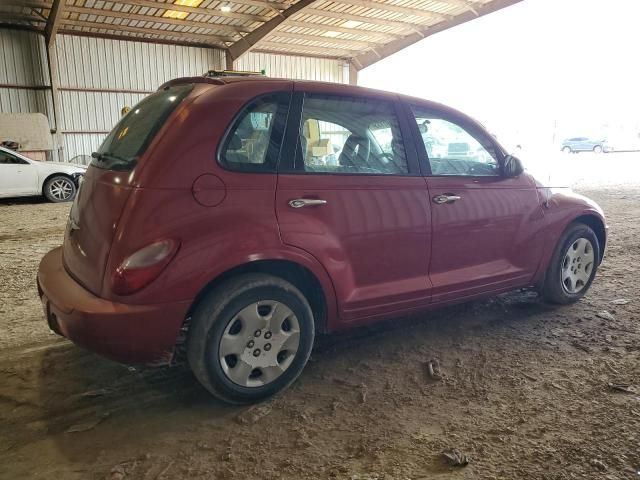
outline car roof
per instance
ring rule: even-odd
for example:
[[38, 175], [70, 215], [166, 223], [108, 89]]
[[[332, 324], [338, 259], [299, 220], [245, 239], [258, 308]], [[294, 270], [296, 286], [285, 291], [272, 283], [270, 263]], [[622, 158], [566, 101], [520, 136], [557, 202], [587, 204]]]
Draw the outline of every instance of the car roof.
[[200, 76], [196, 77], [183, 77], [174, 79], [167, 82], [158, 88], [161, 89], [178, 84], [191, 83], [218, 85], [258, 82], [275, 82], [279, 81], [292, 83], [301, 90], [309, 89], [321, 92], [340, 94], [351, 94], [371, 96], [390, 99], [402, 99], [411, 103], [419, 103], [424, 106], [440, 109], [448, 110], [459, 115], [461, 112], [439, 103], [427, 100], [422, 98], [409, 96], [393, 92], [348, 84], [324, 81], [288, 79], [258, 75], [252, 76], [237, 76], [211, 77]]
[[[382, 90], [359, 86], [333, 82], [277, 78], [260, 75], [239, 75], [235, 76], [209, 77], [205, 76], [176, 78], [167, 82], [159, 87], [159, 90], [174, 85], [189, 83], [216, 85], [225, 85], [255, 82], [264, 82], [293, 84], [295, 90], [302, 90], [325, 94], [348, 94], [373, 97], [390, 100], [400, 100], [449, 115], [455, 118], [460, 118], [486, 132], [485, 127], [478, 121], [466, 114], [449, 106], [425, 99]], [[494, 142], [498, 143], [495, 137]]]

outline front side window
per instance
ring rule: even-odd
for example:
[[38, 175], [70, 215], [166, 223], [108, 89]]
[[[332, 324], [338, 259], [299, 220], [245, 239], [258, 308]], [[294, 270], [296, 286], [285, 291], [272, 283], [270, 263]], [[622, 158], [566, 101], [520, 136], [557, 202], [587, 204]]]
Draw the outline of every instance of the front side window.
[[396, 115], [394, 105], [390, 102], [358, 98], [319, 95], [311, 94], [305, 97], [299, 134], [299, 142], [294, 166], [294, 170], [312, 173], [387, 175], [408, 175], [408, 165], [398, 119]]
[[222, 165], [231, 170], [254, 172], [274, 172], [284, 131], [289, 99], [289, 94], [282, 93], [265, 96], [254, 100], [244, 108], [233, 124], [226, 136], [220, 151], [219, 160]]
[[118, 123], [105, 139], [97, 152], [93, 153], [94, 158], [90, 165], [105, 169], [124, 170], [130, 170], [134, 168], [138, 160], [169, 116], [183, 99], [190, 93], [193, 87], [189, 85], [179, 85], [164, 89], [148, 96], [130, 110]]
[[435, 176], [498, 176], [500, 172], [497, 152], [494, 145], [488, 139], [476, 132], [473, 136], [470, 131], [456, 122], [443, 118], [435, 112], [431, 112], [418, 108], [413, 108], [414, 116], [417, 123], [420, 136], [424, 144], [431, 170], [431, 174]]

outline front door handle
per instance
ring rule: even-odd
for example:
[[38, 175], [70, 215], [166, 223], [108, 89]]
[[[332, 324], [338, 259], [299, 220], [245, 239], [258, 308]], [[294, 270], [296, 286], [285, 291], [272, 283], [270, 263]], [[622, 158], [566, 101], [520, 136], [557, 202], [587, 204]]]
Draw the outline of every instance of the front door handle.
[[445, 193], [447, 194], [442, 194], [434, 196], [432, 200], [433, 200], [434, 203], [439, 204], [445, 204], [452, 203], [456, 201], [461, 199], [461, 197], [457, 195], [451, 194]]
[[301, 198], [297, 199], [289, 200], [288, 204], [290, 207], [298, 209], [299, 208], [314, 206], [319, 206], [327, 204], [327, 200], [317, 199], [312, 199]]

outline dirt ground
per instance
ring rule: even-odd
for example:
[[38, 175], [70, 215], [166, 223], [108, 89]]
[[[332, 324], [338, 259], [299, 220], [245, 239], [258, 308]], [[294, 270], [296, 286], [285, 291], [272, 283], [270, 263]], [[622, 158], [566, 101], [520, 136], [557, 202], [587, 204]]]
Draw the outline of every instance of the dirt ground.
[[[404, 479], [638, 479], [640, 474], [640, 273], [640, 188], [584, 190], [608, 212], [610, 240], [606, 257], [589, 295], [576, 305], [559, 308], [542, 304], [533, 292], [520, 292], [389, 322], [349, 333], [320, 338], [303, 376], [286, 393], [256, 407], [227, 407], [210, 398], [184, 367], [151, 370], [127, 368], [95, 356], [48, 332], [33, 283], [38, 261], [45, 252], [60, 243], [69, 206], [29, 201], [0, 202], [0, 479], [40, 478], [47, 479], [339, 479], [359, 480]], [[441, 453], [453, 447], [469, 458], [466, 467], [448, 466]], [[438, 360], [443, 379], [431, 379], [427, 372], [427, 361]]]

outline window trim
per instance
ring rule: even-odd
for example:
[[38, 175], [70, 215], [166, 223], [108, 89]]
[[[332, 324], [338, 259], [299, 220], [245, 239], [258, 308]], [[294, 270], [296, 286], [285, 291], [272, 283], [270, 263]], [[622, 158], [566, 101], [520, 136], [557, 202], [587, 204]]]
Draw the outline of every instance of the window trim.
[[[411, 123], [411, 130], [414, 137], [414, 143], [421, 161], [419, 162], [423, 176], [428, 177], [459, 178], [471, 178], [475, 179], [490, 178], [506, 178], [504, 174], [504, 163], [505, 153], [501, 146], [483, 129], [472, 120], [460, 115], [429, 106], [421, 105], [419, 103], [403, 102], [406, 113]], [[420, 109], [426, 111], [443, 120], [454, 124], [462, 128], [475, 139], [484, 147], [485, 143], [480, 140], [482, 138], [486, 139], [486, 143], [490, 144], [496, 153], [496, 160], [498, 164], [498, 173], [495, 175], [457, 175], [453, 174], [439, 175], [433, 174], [429, 157], [425, 146], [419, 131], [416, 119], [414, 112], [414, 108]]]
[[[339, 93], [316, 91], [297, 91], [293, 93], [285, 137], [281, 151], [281, 160], [278, 167], [278, 173], [290, 175], [318, 175], [341, 176], [360, 176], [384, 178], [395, 177], [417, 177], [421, 176], [417, 152], [411, 134], [406, 115], [397, 99], [381, 99], [374, 96], [359, 95], [351, 93]], [[299, 141], [298, 137], [300, 131], [305, 99], [310, 96], [318, 96], [342, 99], [346, 98], [356, 100], [378, 102], [382, 101], [388, 102], [392, 107], [397, 119], [407, 162], [408, 173], [399, 174], [375, 174], [359, 172], [336, 172], [306, 171], [295, 168], [296, 162], [300, 160]]]
[[[229, 123], [219, 143], [215, 156], [215, 161], [223, 170], [236, 173], [243, 173], [272, 174], [277, 173], [283, 149], [286, 139], [288, 127], [287, 128], [292, 105], [292, 92], [289, 90], [276, 90], [269, 92], [260, 94], [251, 98], [242, 105], [235, 114]], [[275, 115], [274, 124], [271, 129], [268, 148], [266, 154], [264, 164], [247, 164], [243, 167], [237, 169], [237, 165], [243, 165], [239, 163], [232, 165], [225, 161], [223, 157], [223, 152], [230, 141], [231, 132], [235, 131], [241, 120], [244, 116], [250, 106], [259, 100], [271, 97], [275, 99], [278, 107]], [[279, 131], [280, 141], [274, 146], [272, 140]]]

